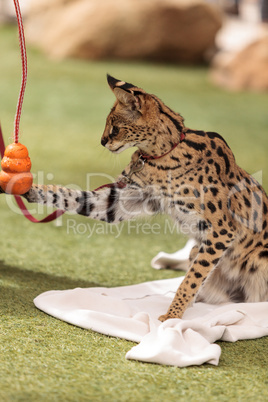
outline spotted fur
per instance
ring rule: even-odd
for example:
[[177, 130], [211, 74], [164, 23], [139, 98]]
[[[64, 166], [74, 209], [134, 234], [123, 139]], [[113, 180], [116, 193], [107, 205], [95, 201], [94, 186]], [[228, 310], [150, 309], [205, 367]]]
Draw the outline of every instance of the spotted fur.
[[[119, 153], [130, 147], [137, 147], [129, 163], [118, 179], [118, 185], [96, 191], [78, 191], [56, 186], [34, 185], [25, 196], [28, 201], [46, 204], [110, 223], [115, 223], [138, 216], [162, 213], [168, 214], [178, 226], [188, 227], [188, 236], [195, 238], [197, 246], [192, 250], [189, 269], [166, 314], [160, 316], [160, 320], [182, 316], [186, 308], [194, 301], [202, 301], [208, 303], [239, 302], [260, 302], [268, 299], [268, 228], [267, 221], [268, 199], [263, 189], [257, 181], [236, 164], [234, 155], [224, 139], [217, 133], [194, 130], [187, 128], [181, 115], [172, 111], [158, 98], [131, 84], [120, 81], [108, 76], [108, 83], [117, 99], [107, 118], [106, 126], [101, 141], [102, 145], [114, 153]], [[140, 169], [136, 169], [139, 163], [144, 164]]]

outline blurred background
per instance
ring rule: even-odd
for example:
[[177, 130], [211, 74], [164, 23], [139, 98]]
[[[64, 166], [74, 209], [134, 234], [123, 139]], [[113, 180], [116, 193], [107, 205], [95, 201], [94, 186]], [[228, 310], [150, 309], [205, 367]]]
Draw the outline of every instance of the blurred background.
[[[50, 57], [56, 59], [75, 58], [93, 60], [145, 60], [166, 63], [187, 63], [198, 64], [203, 61], [211, 65], [211, 78], [213, 82], [226, 88], [236, 90], [246, 89], [263, 91], [268, 90], [267, 50], [268, 46], [267, 28], [268, 20], [268, 0], [98, 0], [21, 0], [20, 2], [26, 25], [27, 41]], [[0, 0], [0, 22], [5, 23], [14, 21], [14, 9], [12, 0]]]
[[[195, 129], [218, 132], [225, 138], [235, 155], [238, 164], [256, 177], [268, 191], [268, 21], [267, 0], [39, 0], [20, 0], [24, 18], [28, 61], [28, 78], [20, 128], [20, 140], [29, 150], [35, 182], [91, 189], [113, 180], [125, 167], [133, 150], [115, 156], [100, 145], [100, 140], [114, 97], [106, 82], [106, 73], [134, 84], [159, 97], [171, 108], [184, 116], [186, 126]], [[66, 214], [54, 223], [36, 226], [21, 216], [12, 197], [0, 195], [0, 279], [1, 355], [0, 400], [81, 400], [81, 395], [87, 395], [89, 400], [114, 400], [114, 395], [122, 395], [121, 400], [169, 400], [171, 391], [175, 401], [181, 394], [184, 401], [190, 393], [190, 400], [200, 400], [200, 388], [205, 401], [225, 393], [238, 391], [240, 385], [235, 382], [245, 377], [245, 399], [260, 395], [265, 386], [261, 381], [259, 355], [265, 356], [266, 344], [260, 340], [251, 349], [248, 343], [235, 354], [225, 355], [222, 371], [206, 367], [200, 376], [200, 368], [178, 371], [153, 365], [127, 364], [123, 357], [129, 346], [126, 342], [75, 328], [54, 320], [35, 310], [31, 300], [45, 290], [97, 286], [118, 286], [177, 276], [178, 272], [153, 270], [149, 262], [159, 251], [174, 252], [185, 243], [185, 237], [166, 229], [164, 216], [149, 221], [158, 223], [160, 229], [154, 232], [140, 225], [121, 223], [119, 235], [105, 224]], [[12, 0], [0, 0], [0, 120], [6, 144], [12, 142], [13, 125], [21, 78], [21, 65], [17, 29]], [[47, 212], [34, 205], [28, 205], [31, 212], [40, 219]], [[245, 367], [249, 367], [249, 373], [245, 375]]]

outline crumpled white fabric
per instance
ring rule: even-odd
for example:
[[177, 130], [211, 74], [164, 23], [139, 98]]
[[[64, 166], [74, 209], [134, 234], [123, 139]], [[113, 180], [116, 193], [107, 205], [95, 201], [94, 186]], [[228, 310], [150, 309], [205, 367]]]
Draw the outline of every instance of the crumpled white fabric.
[[163, 323], [158, 320], [158, 316], [166, 312], [183, 277], [178, 278], [149, 282], [136, 285], [112, 288], [96, 288], [65, 290], [61, 291], [57, 290], [48, 291], [35, 298], [34, 302], [37, 308], [59, 319], [80, 327], [88, 329], [104, 334], [122, 338], [139, 343], [126, 353], [126, 358], [146, 362], [183, 367], [207, 363], [218, 365], [221, 352], [220, 346], [214, 342], [221, 340], [233, 342], [237, 340], [257, 338], [268, 335], [268, 302], [258, 303], [243, 303], [219, 305], [210, 305], [202, 303], [196, 303], [185, 312], [183, 319], [170, 319]]
[[151, 262], [151, 266], [155, 269], [169, 269], [181, 270], [186, 271], [189, 267], [189, 259], [190, 253], [193, 247], [197, 244], [195, 240], [190, 238], [184, 247], [173, 253], [168, 253], [161, 251], [153, 258]]

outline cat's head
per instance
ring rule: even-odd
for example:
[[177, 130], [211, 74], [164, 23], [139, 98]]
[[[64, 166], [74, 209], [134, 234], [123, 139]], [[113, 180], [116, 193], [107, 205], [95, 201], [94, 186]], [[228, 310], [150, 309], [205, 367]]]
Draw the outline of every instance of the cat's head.
[[162, 109], [166, 107], [156, 96], [148, 94], [144, 90], [133, 85], [116, 79], [107, 74], [108, 83], [116, 98], [116, 101], [112, 109], [107, 118], [105, 129], [101, 139], [101, 144], [114, 153], [119, 153], [128, 148], [137, 146], [146, 153], [156, 153], [162, 149], [163, 142], [167, 141], [171, 143], [175, 142], [179, 135], [178, 127], [183, 127], [183, 120], [181, 116], [177, 115], [180, 121], [177, 122], [177, 128], [172, 120], [167, 118], [167, 113]]

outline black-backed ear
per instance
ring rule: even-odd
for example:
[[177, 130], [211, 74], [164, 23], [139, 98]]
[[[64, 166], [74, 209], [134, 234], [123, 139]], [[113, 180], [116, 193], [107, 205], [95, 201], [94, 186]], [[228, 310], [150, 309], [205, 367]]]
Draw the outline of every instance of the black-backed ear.
[[131, 89], [136, 88], [136, 87], [129, 83], [115, 79], [115, 78], [107, 74], [107, 79], [108, 83], [114, 94], [119, 102], [132, 110], [139, 110], [140, 108], [140, 101], [138, 97], [134, 95], [134, 91]]
[[114, 90], [115, 87], [119, 87], [127, 91], [128, 90], [135, 87], [133, 84], [127, 83], [123, 81], [117, 79], [113, 77], [108, 74], [107, 75], [107, 80], [109, 85], [112, 90]]

